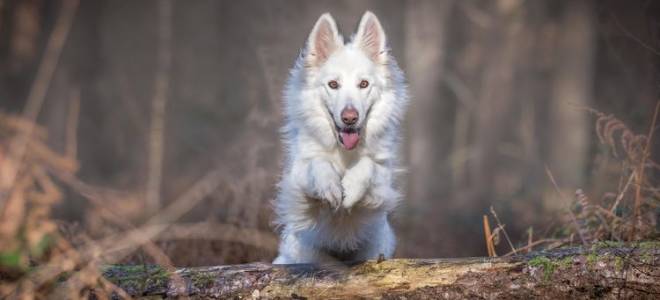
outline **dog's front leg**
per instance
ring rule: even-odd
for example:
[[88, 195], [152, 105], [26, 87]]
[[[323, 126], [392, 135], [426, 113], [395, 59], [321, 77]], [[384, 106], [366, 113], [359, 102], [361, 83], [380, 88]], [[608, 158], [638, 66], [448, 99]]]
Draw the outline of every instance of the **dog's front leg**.
[[322, 159], [313, 159], [309, 161], [307, 166], [306, 183], [303, 187], [303, 189], [306, 195], [312, 198], [328, 201], [331, 207], [337, 207], [341, 204], [342, 194], [341, 177], [329, 161]]
[[361, 199], [364, 197], [370, 187], [372, 178], [374, 174], [375, 165], [371, 158], [364, 156], [354, 166], [347, 170], [341, 182], [344, 191], [342, 205], [345, 208], [350, 208]]
[[400, 193], [393, 187], [393, 171], [385, 165], [377, 163], [370, 159], [365, 157], [360, 160], [355, 166], [347, 171], [342, 180], [342, 186], [344, 190], [344, 198], [342, 204], [344, 208], [350, 208], [359, 202], [360, 205], [373, 209], [392, 209], [401, 197]]

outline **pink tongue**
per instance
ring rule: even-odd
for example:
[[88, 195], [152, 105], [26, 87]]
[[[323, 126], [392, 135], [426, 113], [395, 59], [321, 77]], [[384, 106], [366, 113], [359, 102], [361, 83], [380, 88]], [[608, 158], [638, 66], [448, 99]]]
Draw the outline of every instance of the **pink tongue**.
[[348, 150], [353, 150], [351, 149], [355, 148], [359, 141], [359, 134], [356, 132], [340, 132], [341, 137], [343, 146]]

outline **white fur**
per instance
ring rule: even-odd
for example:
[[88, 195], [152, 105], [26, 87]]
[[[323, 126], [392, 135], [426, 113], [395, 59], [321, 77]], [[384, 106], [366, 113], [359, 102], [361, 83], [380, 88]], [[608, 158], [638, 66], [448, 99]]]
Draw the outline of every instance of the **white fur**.
[[[305, 49], [301, 54], [291, 72], [284, 94], [286, 123], [282, 131], [287, 155], [275, 205], [276, 221], [281, 230], [281, 242], [275, 264], [312, 263], [333, 260], [333, 255], [344, 252], [350, 260], [375, 259], [382, 253], [386, 258], [392, 257], [395, 247], [395, 237], [388, 221], [388, 215], [396, 206], [401, 197], [396, 183], [397, 175], [401, 173], [398, 167], [399, 130], [408, 100], [403, 74], [386, 47], [386, 37], [376, 16], [367, 11], [362, 18], [357, 32], [349, 43], [345, 45], [330, 14], [322, 14], [311, 32]], [[343, 126], [340, 116], [342, 109], [350, 104], [360, 113], [357, 126], [361, 128], [360, 140], [356, 149], [346, 150], [340, 145], [336, 126]], [[336, 80], [341, 86], [337, 89], [328, 88], [329, 80]], [[357, 87], [363, 79], [370, 83], [366, 89]]]

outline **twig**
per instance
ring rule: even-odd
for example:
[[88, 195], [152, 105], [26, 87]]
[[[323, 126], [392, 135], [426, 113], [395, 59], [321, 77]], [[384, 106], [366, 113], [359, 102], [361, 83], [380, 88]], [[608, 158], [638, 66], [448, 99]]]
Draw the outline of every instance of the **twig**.
[[149, 220], [146, 224], [154, 224], [171, 223], [178, 219], [198, 204], [219, 187], [222, 182], [223, 177], [219, 170], [212, 170], [206, 174], [191, 187], [181, 196], [175, 201]]
[[510, 247], [514, 253], [516, 253], [516, 249], [513, 244], [502, 224], [499, 219], [493, 207], [491, 205], [490, 209], [491, 213], [494, 217], [498, 225], [498, 226], [503, 233]]
[[[554, 187], [556, 191], [564, 200], [567, 204], [571, 204], [567, 197], [563, 194], [556, 182], [555, 179], [547, 165], [545, 167], [546, 172]], [[566, 207], [569, 214], [579, 236], [583, 244], [583, 245], [587, 245], [587, 242], [582, 233], [580, 227], [574, 214], [571, 210], [570, 207]]]
[[531, 252], [531, 250], [533, 242], [533, 227], [529, 227], [528, 231], [528, 240], [527, 247], [530, 247], [527, 249], [527, 253]]
[[[200, 222], [202, 223], [180, 224], [182, 223], [169, 225], [166, 235], [159, 235], [158, 240], [191, 239], [222, 240], [240, 243], [268, 250], [275, 250], [278, 244], [277, 237], [271, 233], [256, 229], [248, 228], [243, 228], [228, 224], [208, 222]], [[61, 172], [56, 174], [58, 179], [65, 183], [72, 189], [88, 200], [99, 209], [105, 218], [128, 232], [137, 229], [129, 220], [113, 211], [106, 203], [117, 199], [105, 195], [96, 188], [76, 178], [70, 174]]]
[[631, 229], [630, 239], [633, 240], [635, 239], [636, 224], [640, 217], [641, 212], [640, 212], [642, 197], [641, 192], [644, 181], [644, 173], [645, 163], [647, 158], [650, 154], [650, 148], [657, 120], [658, 114], [660, 110], [660, 101], [658, 101], [656, 105], [651, 125], [650, 126], [649, 132], [646, 138], [646, 143], [638, 169], [636, 180], [636, 188], [634, 208], [634, 218], [633, 223]]
[[77, 132], [80, 110], [80, 87], [77, 87], [72, 93], [69, 105], [69, 113], [67, 118], [66, 129], [66, 141], [65, 156], [71, 160], [75, 162], [77, 155]]
[[[119, 227], [127, 232], [136, 228], [133, 223], [125, 217], [117, 213], [112, 208], [108, 207], [108, 203], [117, 199], [108, 199], [103, 194], [98, 192], [95, 188], [81, 181], [70, 174], [64, 173], [57, 173], [58, 177], [86, 199], [87, 199], [99, 210], [102, 217], [103, 218]], [[175, 269], [174, 265], [170, 258], [152, 241], [147, 241], [142, 247], [147, 254], [152, 257], [157, 264], [163, 266], [169, 271], [171, 271]], [[178, 275], [173, 277], [173, 280], [181, 280]]]
[[621, 240], [611, 227], [606, 220], [599, 211], [595, 211], [594, 213], [600, 221], [601, 223], [610, 234], [613, 237], [618, 241], [622, 241]]
[[[17, 136], [11, 143], [9, 152], [10, 158], [5, 162], [9, 165], [12, 164], [13, 166], [0, 168], [0, 189], [6, 190], [13, 185], [19, 169], [17, 166], [21, 164], [25, 155], [25, 151], [36, 125], [34, 123], [44, 102], [46, 94], [55, 71], [64, 45], [74, 20], [79, 3], [79, 0], [68, 0], [63, 2], [60, 13], [46, 46], [42, 60], [37, 70], [36, 75], [29, 92], [23, 112], [23, 117], [28, 121], [25, 131], [20, 132]], [[0, 200], [0, 209], [4, 206], [5, 200], [3, 196]]]
[[489, 257], [495, 257], [497, 256], [495, 250], [492, 239], [492, 236], [488, 218], [487, 215], [483, 215], [483, 222], [485, 238], [488, 254]]
[[613, 19], [621, 31], [627, 36], [641, 45], [641, 46], [649, 51], [654, 54], [660, 56], [660, 51], [651, 46], [644, 42], [639, 38], [634, 35], [623, 26], [620, 22], [616, 15], [612, 14]]
[[[565, 243], [567, 239], [542, 239], [529, 243], [524, 247], [522, 247], [518, 249], [517, 250], [521, 252], [524, 251], [528, 251], [528, 252], [532, 250], [532, 248], [538, 245], [546, 243], [557, 242]], [[516, 254], [516, 253], [512, 251], [507, 253], [502, 257], [510, 256]]]
[[613, 215], [620, 202], [623, 198], [629, 187], [632, 181], [635, 176], [636, 172], [634, 169], [627, 182], [617, 197], [615, 201], [615, 202], [610, 210], [610, 211]]
[[595, 207], [597, 211], [597, 212], [602, 213], [615, 220], [621, 220], [622, 218], [618, 216], [614, 213], [607, 209], [597, 205], [593, 207]]
[[[122, 259], [135, 248], [144, 244], [161, 234], [170, 227], [170, 224], [187, 212], [201, 201], [218, 187], [220, 183], [220, 177], [218, 171], [214, 170], [206, 174], [202, 179], [197, 182], [184, 194], [157, 215], [151, 218], [146, 224], [128, 232], [124, 232], [117, 235], [106, 238], [100, 241], [93, 242], [84, 249], [79, 251], [74, 249], [70, 249], [63, 254], [63, 259], [68, 259], [71, 261], [79, 261], [101, 260], [108, 263], [112, 263]], [[40, 286], [47, 282], [51, 281], [55, 278], [63, 271], [70, 270], [72, 266], [60, 263], [51, 262], [51, 263], [36, 268], [30, 275], [25, 277], [24, 281], [30, 281], [36, 286]], [[95, 255], [95, 249], [103, 249], [101, 256]], [[120, 250], [122, 253], [115, 253]], [[77, 259], [69, 259], [72, 257]]]

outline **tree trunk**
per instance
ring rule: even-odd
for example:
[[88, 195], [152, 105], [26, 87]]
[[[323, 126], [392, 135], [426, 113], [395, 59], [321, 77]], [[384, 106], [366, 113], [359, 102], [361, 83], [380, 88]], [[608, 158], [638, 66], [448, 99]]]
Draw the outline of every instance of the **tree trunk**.
[[411, 299], [504, 298], [524, 299], [529, 298], [560, 299], [567, 298], [651, 298], [660, 296], [660, 242], [646, 242], [633, 245], [625, 245], [614, 243], [599, 243], [590, 248], [567, 248], [502, 258], [426, 259], [397, 259], [381, 261], [371, 261], [351, 266], [337, 265], [314, 266], [306, 265], [274, 266], [266, 263], [177, 269], [179, 280], [169, 280], [172, 274], [158, 267], [127, 266], [110, 266], [104, 272], [104, 276], [132, 296], [149, 296], [211, 298], [294, 299], [321, 298], [327, 299], [362, 298]]
[[[591, 132], [591, 120], [583, 108], [592, 106], [592, 96], [594, 44], [593, 4], [588, 1], [568, 1], [559, 29], [562, 33], [559, 39], [558, 50], [555, 57], [556, 77], [554, 81], [551, 99], [548, 104], [548, 117], [552, 125], [547, 130], [548, 137], [547, 148], [548, 153], [547, 164], [558, 184], [565, 194], [570, 195], [575, 192], [575, 187], [584, 186], [587, 166]], [[543, 201], [544, 206], [549, 210], [560, 210], [565, 204], [565, 200], [561, 200], [551, 185], [547, 185]]]
[[[454, 1], [430, 1], [407, 2], [404, 7], [405, 55], [403, 62], [409, 82], [412, 102], [407, 120], [408, 129], [407, 133], [408, 145], [406, 149], [411, 172], [407, 176], [407, 192], [405, 209], [409, 209], [408, 218], [402, 220], [404, 227], [402, 236], [405, 240], [399, 252], [418, 257], [429, 256], [429, 250], [437, 248], [428, 246], [442, 244], [441, 235], [429, 236], [423, 232], [440, 227], [435, 216], [445, 207], [444, 200], [448, 183], [437, 179], [450, 177], [449, 169], [442, 167], [444, 158], [448, 155], [451, 133], [451, 127], [443, 125], [445, 120], [451, 120], [451, 110], [447, 101], [441, 100], [440, 88], [444, 74], [447, 29], [450, 13], [454, 6]], [[426, 243], [426, 247], [419, 247], [420, 243]]]

